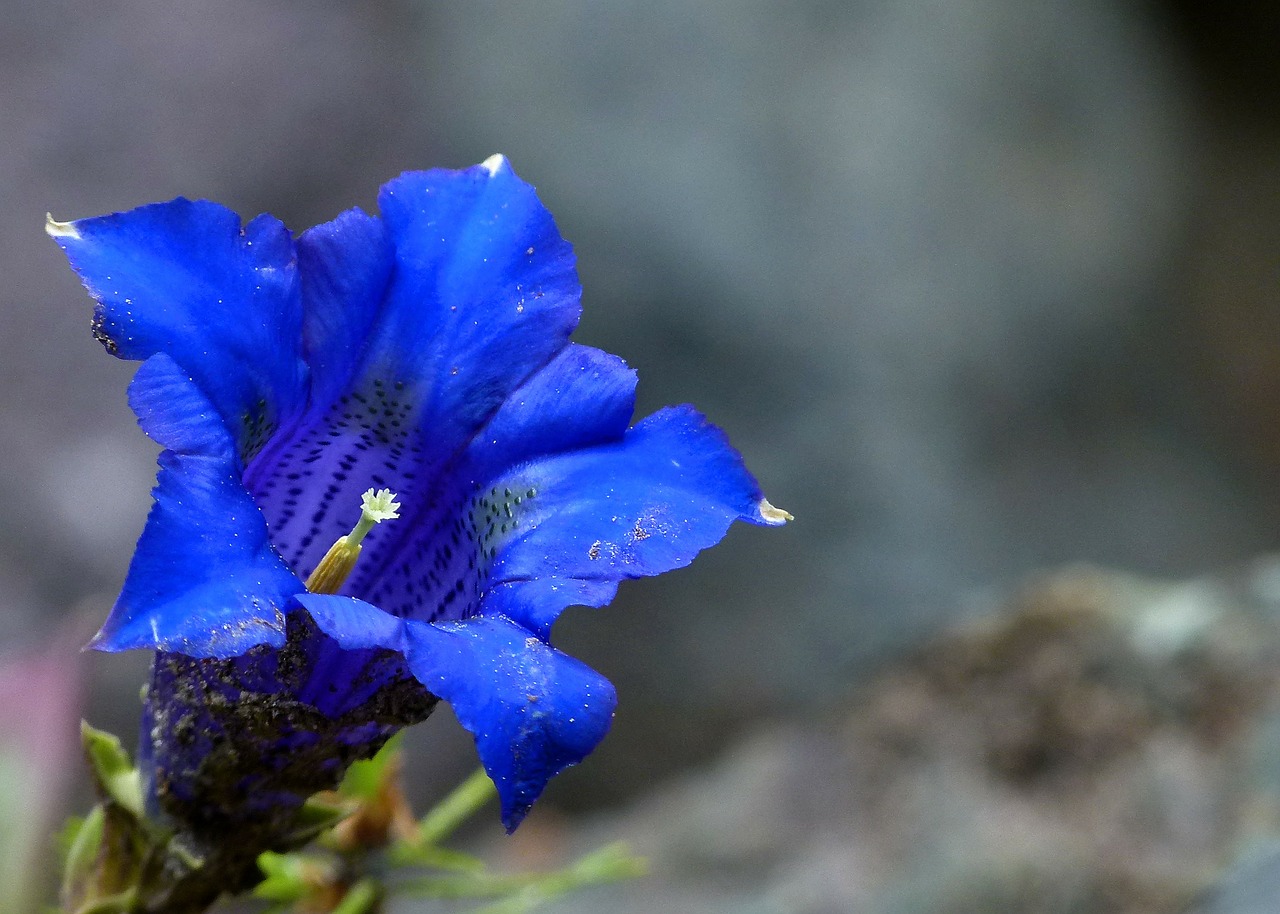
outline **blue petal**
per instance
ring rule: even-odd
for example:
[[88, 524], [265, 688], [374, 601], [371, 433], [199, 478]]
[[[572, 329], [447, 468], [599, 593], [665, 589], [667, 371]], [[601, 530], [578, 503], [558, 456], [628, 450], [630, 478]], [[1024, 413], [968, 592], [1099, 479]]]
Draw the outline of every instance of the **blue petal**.
[[409, 172], [385, 185], [378, 202], [396, 248], [396, 275], [375, 345], [370, 370], [417, 384], [423, 406], [422, 421], [436, 445], [453, 454], [524, 379], [546, 364], [566, 344], [580, 314], [580, 288], [571, 247], [560, 235], [551, 215], [539, 201], [533, 188], [519, 179], [500, 155], [465, 171]]
[[311, 371], [311, 403], [327, 407], [349, 386], [365, 352], [365, 344], [384, 302], [394, 260], [394, 250], [381, 220], [357, 210], [348, 211], [332, 221], [305, 231], [297, 241], [302, 300], [304, 305], [304, 354]]
[[120, 596], [105, 625], [90, 646], [110, 651], [144, 648], [179, 652], [190, 656], [225, 658], [238, 655], [258, 644], [284, 644], [283, 606], [303, 587], [270, 546], [264, 520], [240, 482], [234, 443], [215, 408], [171, 357], [159, 353], [142, 364], [130, 388], [130, 400], [144, 430], [167, 448], [159, 457], [160, 468], [153, 505]]
[[[699, 551], [717, 543], [736, 519], [766, 525], [782, 522], [770, 513], [756, 483], [722, 432], [689, 406], [662, 410], [632, 428], [621, 443], [543, 459], [519, 466], [493, 482], [503, 492], [526, 493], [510, 521], [484, 530], [485, 548], [495, 556], [490, 571], [490, 599], [500, 600], [503, 610], [534, 630], [543, 630], [559, 610], [585, 595], [593, 605], [607, 591], [550, 587], [547, 581], [616, 582], [625, 578], [653, 575], [687, 565]], [[514, 590], [528, 589], [522, 597], [502, 591], [504, 583]]]
[[634, 410], [636, 375], [619, 357], [587, 346], [569, 344], [555, 359], [506, 400], [469, 447], [465, 469], [470, 478], [483, 484], [513, 466], [534, 458], [616, 442], [626, 433]]
[[297, 595], [297, 602], [305, 608], [320, 630], [333, 639], [343, 648], [349, 650], [380, 648], [405, 652], [405, 625], [404, 621], [366, 602], [345, 596], [305, 592]]
[[[343, 486], [331, 486], [352, 467], [343, 467], [353, 444], [369, 452], [366, 461], [382, 472], [385, 456], [365, 442], [374, 434], [368, 429], [352, 428], [352, 396], [348, 391], [366, 353], [368, 336], [381, 311], [392, 268], [393, 252], [381, 220], [352, 209], [334, 220], [306, 231], [297, 242], [304, 314], [303, 351], [311, 372], [310, 400], [305, 415], [279, 432], [247, 467], [243, 481], [268, 519], [274, 541], [294, 567], [306, 575], [333, 541], [348, 530], [358, 515], [358, 492], [347, 492], [336, 500]], [[356, 479], [350, 486], [362, 491], [377, 481]], [[330, 513], [334, 505], [348, 513]]]
[[620, 359], [590, 347], [570, 345], [507, 399], [448, 473], [437, 473], [429, 481], [433, 487], [401, 491], [403, 505], [421, 507], [410, 524], [403, 518], [388, 531], [391, 537], [374, 540], [363, 555], [347, 590], [394, 613], [424, 621], [469, 616], [478, 604], [488, 556], [482, 555], [481, 535], [489, 522], [484, 512], [513, 511], [512, 505], [499, 505], [500, 490], [493, 490], [489, 483], [512, 466], [534, 458], [620, 440], [633, 412], [635, 375]]
[[473, 734], [482, 763], [499, 790], [504, 826], [513, 831], [553, 776], [586, 757], [608, 733], [616, 703], [616, 692], [609, 682], [584, 664], [554, 649], [522, 627], [497, 616], [442, 623], [404, 622], [363, 601], [341, 596], [302, 594], [297, 598], [323, 632], [353, 651], [378, 647], [403, 651], [413, 674], [431, 693], [449, 702], [462, 726]]
[[[316, 252], [316, 263], [336, 264], [335, 251], [354, 244], [357, 269], [341, 283], [331, 280], [306, 286], [308, 340], [315, 343], [314, 362], [330, 356], [343, 372], [320, 366], [322, 389], [338, 389], [331, 381], [358, 361], [346, 388], [322, 415], [311, 411], [280, 446], [251, 466], [247, 482], [267, 518], [275, 542], [291, 565], [305, 576], [336, 537], [345, 533], [358, 516], [359, 494], [370, 486], [391, 488], [401, 496], [403, 516], [395, 531], [380, 531], [370, 539], [359, 575], [382, 564], [378, 556], [398, 551], [406, 530], [426, 530], [442, 508], [456, 512], [459, 493], [439, 487], [484, 423], [532, 375], [556, 359], [578, 319], [579, 291], [572, 253], [533, 191], [500, 160], [461, 172], [441, 171], [409, 173], [387, 184], [380, 198], [386, 235], [394, 249], [394, 263], [387, 286], [376, 228], [356, 217], [300, 244], [304, 259]], [[382, 296], [363, 350], [334, 353], [342, 333], [353, 333], [368, 322], [378, 296]], [[340, 298], [353, 300], [354, 316], [339, 328]], [[321, 299], [337, 316], [313, 320], [311, 313]], [[366, 596], [354, 581], [347, 592]]]
[[307, 676], [297, 696], [333, 717], [357, 708], [382, 688], [399, 679], [412, 679], [404, 660], [405, 634], [403, 621], [367, 603], [344, 596], [300, 592], [295, 599], [318, 628], [322, 637], [308, 639], [304, 649], [307, 656]]
[[545, 640], [549, 637], [552, 626], [563, 610], [569, 606], [603, 607], [613, 600], [618, 588], [618, 580], [547, 577], [504, 582], [491, 587], [483, 597], [482, 611], [485, 616], [502, 615], [517, 621]]
[[234, 435], [243, 455], [250, 456], [278, 426], [290, 420], [306, 399], [306, 365], [300, 360], [301, 314], [293, 241], [283, 224], [265, 215], [242, 227], [238, 215], [214, 203], [181, 199], [56, 227], [53, 233], [96, 302], [94, 333], [110, 352], [122, 358], [140, 360], [165, 352], [193, 379]]
[[616, 703], [615, 689], [605, 678], [579, 661], [550, 647], [524, 629], [504, 619], [475, 618], [459, 623], [406, 623], [409, 666], [420, 682], [431, 692], [449, 702], [462, 726], [474, 735], [481, 762], [498, 789], [503, 822], [509, 832], [514, 830], [552, 777], [586, 757], [604, 737], [610, 727]]

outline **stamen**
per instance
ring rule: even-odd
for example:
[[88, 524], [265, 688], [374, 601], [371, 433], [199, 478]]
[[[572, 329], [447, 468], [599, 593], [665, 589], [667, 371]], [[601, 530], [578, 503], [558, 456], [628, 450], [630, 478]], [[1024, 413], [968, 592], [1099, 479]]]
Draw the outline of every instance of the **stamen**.
[[361, 542], [374, 525], [382, 521], [398, 518], [399, 503], [395, 501], [396, 495], [388, 489], [375, 490], [371, 488], [362, 494], [362, 515], [350, 534], [341, 537], [334, 543], [306, 581], [306, 589], [313, 593], [336, 594], [349, 576], [361, 552]]

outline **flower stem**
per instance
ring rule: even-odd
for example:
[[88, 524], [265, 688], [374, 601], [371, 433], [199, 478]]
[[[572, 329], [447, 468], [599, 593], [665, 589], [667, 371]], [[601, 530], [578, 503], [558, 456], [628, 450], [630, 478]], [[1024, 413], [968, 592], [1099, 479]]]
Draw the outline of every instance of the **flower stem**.
[[417, 839], [418, 846], [429, 846], [438, 844], [448, 837], [487, 802], [496, 797], [496, 790], [492, 782], [483, 769], [479, 769], [438, 803], [420, 822]]
[[369, 879], [362, 879], [354, 884], [347, 892], [340, 903], [333, 909], [332, 914], [373, 914], [381, 909], [381, 893], [377, 884]]
[[521, 914], [551, 900], [584, 888], [640, 877], [647, 873], [647, 864], [643, 859], [635, 857], [621, 844], [612, 844], [586, 855], [562, 870], [543, 873], [494, 874], [486, 872], [481, 873], [434, 875], [411, 879], [400, 886], [400, 891], [409, 896], [442, 899], [495, 899], [489, 906], [476, 910], [473, 914]]

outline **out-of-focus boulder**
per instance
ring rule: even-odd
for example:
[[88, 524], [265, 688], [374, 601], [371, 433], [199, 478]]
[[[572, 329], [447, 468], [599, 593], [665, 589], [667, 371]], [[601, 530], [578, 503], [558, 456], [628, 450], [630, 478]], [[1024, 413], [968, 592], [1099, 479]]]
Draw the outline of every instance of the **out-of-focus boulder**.
[[[583, 847], [623, 838], [652, 859], [652, 878], [566, 903], [556, 911], [812, 914], [1175, 914], [1203, 895], [1238, 853], [1280, 833], [1280, 769], [1274, 745], [1280, 719], [1280, 635], [1275, 616], [1277, 566], [1266, 563], [1244, 578], [1168, 584], [1078, 567], [1037, 582], [1002, 610], [962, 626], [885, 671], [852, 696], [846, 712], [826, 720], [763, 727], [707, 769], [657, 790], [620, 815], [573, 834], [531, 816], [528, 843]], [[1217, 906], [1213, 914], [1236, 914], [1237, 908]]]
[[739, 535], [694, 573], [623, 592], [629, 619], [568, 628], [627, 683], [644, 682], [654, 708], [737, 708], [739, 715], [781, 702], [816, 701], [955, 614], [957, 592], [1078, 558], [1177, 575], [1254, 553], [1270, 542], [1241, 485], [1218, 461], [1185, 397], [1172, 280], [1190, 216], [1197, 136], [1174, 42], [1131, 4], [1069, 0], [755, 5], [728, 2], [609, 4], [556, 0], [502, 12], [474, 3], [433, 12], [425, 38], [436, 90], [458, 102], [440, 109], [441, 138], [462, 162], [500, 147], [539, 185], [579, 252], [586, 288], [584, 334], [639, 366], [644, 405], [693, 399], [726, 425], [775, 500], [800, 518], [784, 537]]

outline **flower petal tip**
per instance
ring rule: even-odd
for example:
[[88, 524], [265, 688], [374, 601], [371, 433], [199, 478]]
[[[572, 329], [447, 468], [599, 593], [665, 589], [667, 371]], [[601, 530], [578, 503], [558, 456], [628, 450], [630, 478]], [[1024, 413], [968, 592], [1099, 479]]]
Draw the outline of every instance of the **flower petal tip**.
[[107, 652], [113, 652], [108, 643], [109, 638], [104, 628], [100, 629], [81, 649], [82, 652], [92, 651]]
[[781, 525], [794, 520], [794, 516], [785, 510], [775, 507], [766, 499], [761, 499], [757, 506], [760, 517], [768, 524], [773, 525]]
[[498, 153], [489, 157], [482, 162], [481, 166], [486, 169], [491, 176], [495, 176], [507, 166], [507, 160], [504, 154]]
[[75, 222], [61, 222], [54, 219], [50, 213], [46, 213], [46, 222], [45, 229], [47, 234], [53, 238], [64, 238], [79, 239], [81, 236], [76, 226]]

